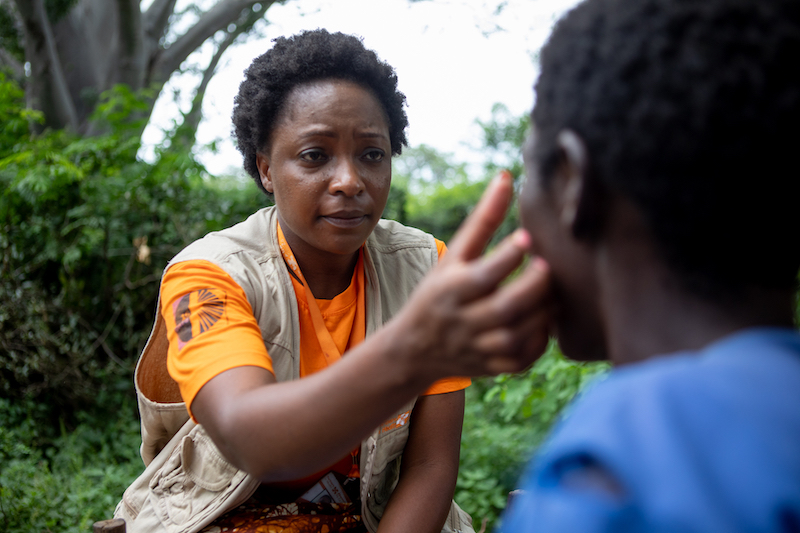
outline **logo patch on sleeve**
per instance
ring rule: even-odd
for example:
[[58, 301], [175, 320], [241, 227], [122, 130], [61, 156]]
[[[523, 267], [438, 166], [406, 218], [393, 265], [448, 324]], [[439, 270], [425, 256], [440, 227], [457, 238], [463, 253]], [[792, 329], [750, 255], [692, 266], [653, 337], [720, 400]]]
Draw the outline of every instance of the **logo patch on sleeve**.
[[214, 292], [210, 289], [201, 289], [184, 295], [173, 304], [173, 313], [175, 325], [175, 331], [178, 336], [178, 350], [182, 349], [189, 341], [207, 331], [225, 315], [226, 309], [226, 294], [223, 290]]

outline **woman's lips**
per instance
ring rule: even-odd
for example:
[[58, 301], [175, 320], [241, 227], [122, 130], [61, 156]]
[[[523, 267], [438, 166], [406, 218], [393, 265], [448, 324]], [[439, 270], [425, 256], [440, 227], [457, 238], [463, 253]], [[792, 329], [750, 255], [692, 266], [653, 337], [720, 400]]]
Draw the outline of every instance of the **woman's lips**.
[[360, 214], [337, 213], [321, 217], [331, 225], [342, 228], [353, 228], [358, 226], [366, 220], [366, 215]]

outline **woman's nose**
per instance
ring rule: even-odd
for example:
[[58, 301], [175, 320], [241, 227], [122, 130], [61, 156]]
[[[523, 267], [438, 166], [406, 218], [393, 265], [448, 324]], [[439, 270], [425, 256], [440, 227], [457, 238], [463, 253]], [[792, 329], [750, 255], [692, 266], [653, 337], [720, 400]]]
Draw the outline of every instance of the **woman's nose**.
[[360, 175], [356, 163], [350, 160], [342, 160], [335, 166], [334, 173], [329, 185], [329, 191], [333, 194], [341, 193], [347, 196], [356, 196], [364, 190], [364, 182]]

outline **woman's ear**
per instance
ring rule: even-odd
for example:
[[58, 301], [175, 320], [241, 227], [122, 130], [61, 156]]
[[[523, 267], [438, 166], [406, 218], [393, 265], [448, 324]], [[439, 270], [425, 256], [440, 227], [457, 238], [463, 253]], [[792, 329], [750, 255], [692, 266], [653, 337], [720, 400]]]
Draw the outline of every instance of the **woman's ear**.
[[268, 157], [260, 152], [256, 153], [256, 163], [260, 176], [261, 182], [266, 191], [271, 194], [274, 193], [270, 170], [270, 166]]
[[574, 130], [564, 129], [558, 135], [556, 141], [562, 155], [562, 162], [558, 171], [559, 176], [563, 180], [560, 193], [560, 222], [567, 227], [576, 239], [594, 241], [599, 237], [602, 231], [603, 221], [604, 189], [590, 171], [588, 150], [582, 138]]

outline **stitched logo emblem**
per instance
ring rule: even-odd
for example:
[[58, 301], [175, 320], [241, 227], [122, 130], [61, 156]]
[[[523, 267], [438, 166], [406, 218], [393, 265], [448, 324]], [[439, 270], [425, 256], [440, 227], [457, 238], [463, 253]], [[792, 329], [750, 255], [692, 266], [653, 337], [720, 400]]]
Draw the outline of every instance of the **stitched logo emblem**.
[[197, 336], [207, 331], [218, 321], [225, 316], [226, 293], [220, 290], [216, 293], [209, 289], [202, 289], [184, 295], [173, 304], [173, 313], [175, 324], [175, 330], [179, 340], [178, 345], [179, 351], [187, 343]]

